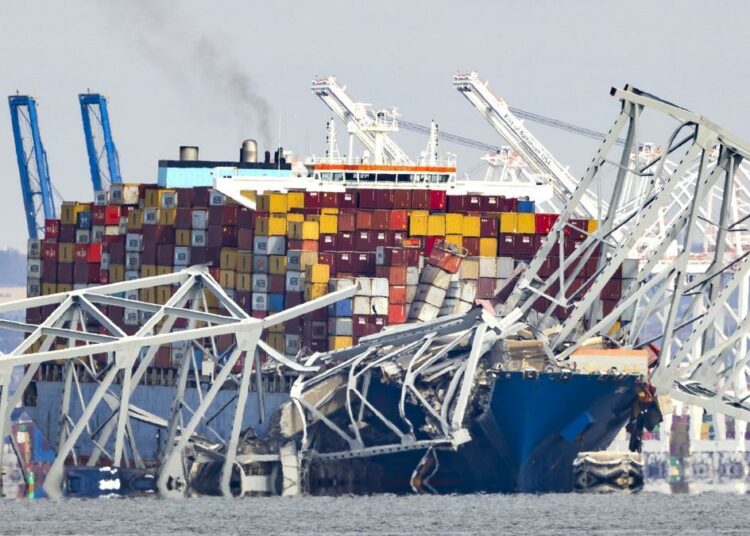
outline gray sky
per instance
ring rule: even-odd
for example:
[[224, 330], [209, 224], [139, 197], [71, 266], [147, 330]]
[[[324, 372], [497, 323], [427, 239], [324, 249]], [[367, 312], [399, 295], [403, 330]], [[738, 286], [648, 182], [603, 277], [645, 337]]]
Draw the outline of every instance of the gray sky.
[[[498, 136], [451, 86], [451, 75], [458, 69], [476, 69], [511, 105], [606, 132], [619, 109], [608, 89], [628, 82], [709, 117], [750, 139], [748, 93], [750, 49], [747, 40], [750, 3], [737, 1], [504, 1], [327, 1], [175, 1], [141, 0], [125, 2], [84, 0], [48, 1], [4, 0], [0, 23], [0, 85], [7, 96], [18, 91], [36, 96], [52, 180], [66, 199], [87, 200], [92, 196], [76, 94], [89, 88], [107, 95], [123, 176], [132, 181], [155, 181], [157, 159], [176, 157], [179, 144], [198, 144], [205, 159], [235, 159], [242, 138], [267, 136], [298, 153], [322, 152], [325, 138], [324, 123], [331, 113], [308, 89], [313, 74], [333, 74], [348, 86], [354, 98], [383, 106], [398, 106], [404, 118], [426, 124], [434, 117], [443, 130], [498, 144]], [[4, 176], [5, 195], [0, 196], [0, 247], [24, 247], [26, 232], [8, 112], [0, 123], [0, 172]], [[597, 143], [531, 123], [527, 126], [577, 175], [581, 175]], [[397, 139], [416, 153], [425, 144], [423, 140], [405, 132]], [[479, 154], [462, 150], [458, 167], [464, 170], [474, 168]]]

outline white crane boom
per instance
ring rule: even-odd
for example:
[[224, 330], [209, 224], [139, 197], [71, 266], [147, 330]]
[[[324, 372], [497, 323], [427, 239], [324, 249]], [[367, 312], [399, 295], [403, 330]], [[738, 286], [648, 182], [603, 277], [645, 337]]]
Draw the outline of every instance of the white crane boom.
[[[546, 182], [551, 185], [556, 197], [564, 204], [569, 200], [576, 188], [578, 182], [531, 133], [527, 130], [523, 124], [511, 111], [506, 102], [492, 92], [487, 83], [480, 80], [476, 72], [459, 72], [453, 76], [453, 84], [487, 120], [516, 152], [520, 154], [533, 170]], [[583, 217], [594, 217], [604, 210], [595, 196], [587, 192], [577, 210]]]
[[387, 158], [391, 163], [406, 164], [413, 163], [406, 153], [389, 137], [388, 133], [398, 131], [397, 112], [395, 108], [373, 111], [369, 104], [354, 101], [333, 76], [325, 78], [317, 77], [313, 79], [311, 89], [334, 113], [338, 118], [346, 124], [350, 134], [354, 134], [373, 155], [376, 164], [384, 163]]

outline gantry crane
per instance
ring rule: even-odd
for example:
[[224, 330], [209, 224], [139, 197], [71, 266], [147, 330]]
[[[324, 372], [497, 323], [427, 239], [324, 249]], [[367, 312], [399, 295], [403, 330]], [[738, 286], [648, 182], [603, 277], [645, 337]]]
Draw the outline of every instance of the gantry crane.
[[9, 97], [10, 112], [25, 212], [29, 238], [36, 239], [44, 228], [44, 219], [56, 219], [56, 212], [51, 181], [47, 161], [46, 151], [43, 146], [39, 129], [36, 103], [34, 98], [26, 95], [15, 95]]
[[96, 93], [79, 94], [79, 99], [88, 158], [93, 189], [95, 193], [103, 190], [107, 190], [111, 184], [122, 182], [120, 173], [118, 153], [112, 137], [106, 97]]
[[346, 124], [350, 137], [350, 146], [349, 155], [352, 155], [351, 136], [355, 135], [373, 156], [375, 164], [389, 163], [405, 165], [413, 163], [406, 153], [390, 138], [389, 134], [398, 131], [397, 109], [382, 109], [373, 111], [369, 104], [354, 101], [333, 76], [325, 78], [317, 77], [313, 80], [311, 89], [334, 113], [340, 120]]
[[[539, 177], [552, 186], [560, 208], [570, 198], [577, 185], [577, 181], [565, 167], [561, 165], [547, 149], [524, 126], [522, 122], [515, 117], [506, 103], [491, 91], [488, 84], [481, 81], [476, 72], [457, 72], [453, 78], [453, 86], [467, 98], [517, 153], [519, 153]], [[587, 192], [576, 210], [579, 216], [594, 217], [604, 211], [601, 202], [591, 193]]]

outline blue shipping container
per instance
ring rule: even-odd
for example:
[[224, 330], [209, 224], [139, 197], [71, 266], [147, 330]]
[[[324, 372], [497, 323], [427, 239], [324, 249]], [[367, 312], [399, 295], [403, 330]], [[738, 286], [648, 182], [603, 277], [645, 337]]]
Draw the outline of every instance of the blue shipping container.
[[518, 213], [535, 213], [535, 202], [526, 200], [518, 200]]
[[268, 293], [268, 308], [269, 312], [279, 312], [284, 310], [284, 294], [272, 293]]

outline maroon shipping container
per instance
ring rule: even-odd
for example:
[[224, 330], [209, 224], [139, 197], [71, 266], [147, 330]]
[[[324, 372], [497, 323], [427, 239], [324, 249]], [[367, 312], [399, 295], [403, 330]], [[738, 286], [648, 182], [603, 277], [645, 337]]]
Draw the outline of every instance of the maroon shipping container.
[[421, 189], [419, 190], [412, 190], [411, 201], [412, 199], [412, 208], [420, 210], [430, 210], [430, 191], [425, 189]]
[[542, 277], [551, 277], [554, 273], [560, 266], [559, 257], [550, 256], [543, 261], [539, 269], [539, 275]]
[[393, 198], [391, 189], [375, 189], [375, 208], [379, 210], [388, 210], [393, 208]]
[[446, 191], [442, 190], [429, 190], [430, 195], [429, 208], [432, 211], [445, 211], [447, 202], [447, 196]]
[[43, 260], [52, 261], [57, 261], [59, 248], [56, 242], [45, 239], [42, 244], [42, 248], [41, 255]]
[[184, 207], [179, 207], [176, 209], [175, 226], [176, 229], [192, 229], [192, 209]]
[[326, 252], [332, 252], [337, 251], [337, 234], [322, 234], [319, 238], [319, 250]]
[[285, 304], [286, 308], [289, 308], [298, 305], [302, 304], [304, 301], [304, 292], [285, 292]]
[[164, 266], [171, 266], [174, 262], [174, 252], [175, 246], [171, 244], [165, 244], [160, 246], [157, 250], [157, 260], [156, 264]]
[[221, 213], [221, 224], [224, 226], [237, 226], [240, 209], [239, 205], [223, 205]]
[[516, 247], [516, 251], [519, 255], [528, 256], [533, 256], [536, 252], [535, 244], [534, 235], [516, 235], [516, 239], [515, 241]]
[[[211, 188], [207, 187], [197, 187], [192, 189], [192, 207], [197, 208], [207, 208], [209, 205], [210, 194]], [[178, 194], [178, 202], [180, 201], [180, 197]]]
[[74, 263], [57, 263], [57, 283], [63, 283], [72, 284], [74, 281]]
[[408, 231], [390, 231], [389, 235], [391, 239], [388, 245], [393, 247], [400, 246], [404, 238], [408, 238]]
[[253, 251], [253, 245], [254, 233], [252, 228], [244, 227], [240, 227], [237, 231], [237, 246], [239, 250], [248, 251]]
[[476, 257], [480, 255], [480, 238], [476, 237], [464, 237], [462, 243], [463, 247], [466, 251], [467, 256], [472, 257]]
[[565, 225], [564, 233], [566, 236], [570, 236], [574, 240], [583, 241], [587, 236], [588, 220], [584, 219], [580, 219], [570, 218], [566, 227]]
[[[109, 260], [110, 264], [124, 264], [125, 250], [124, 243], [112, 243], [105, 246], [110, 255]], [[149, 245], [153, 250], [153, 242], [148, 244], [144, 244], [144, 248]]]
[[173, 244], [175, 239], [174, 226], [168, 225], [149, 225], [143, 227], [143, 243], [145, 244], [149, 243], [158, 244]]
[[411, 190], [394, 189], [391, 190], [392, 194], [392, 203], [394, 209], [411, 209]]
[[92, 225], [105, 225], [105, 218], [106, 206], [92, 206], [91, 213]]
[[339, 194], [335, 192], [322, 192], [320, 199], [320, 208], [339, 208]]
[[374, 250], [372, 238], [372, 232], [367, 230], [358, 230], [355, 234], [355, 251], [369, 251]]
[[[141, 263], [144, 265], [153, 265], [157, 264], [157, 250], [160, 248], [157, 248], [156, 244], [150, 243], [144, 245], [141, 257]], [[110, 263], [114, 262], [110, 256]], [[171, 265], [173, 261], [171, 261], [167, 264]]]
[[[284, 322], [284, 330], [285, 334], [300, 335], [302, 330], [302, 321], [299, 317], [295, 317], [288, 320]], [[288, 293], [287, 295], [287, 301], [288, 299]], [[294, 294], [299, 294], [298, 292]]]
[[329, 266], [331, 275], [336, 273], [336, 260], [337, 254], [329, 252], [322, 252], [318, 254], [318, 264], [325, 264]]
[[497, 280], [496, 278], [487, 278], [479, 277], [477, 285], [477, 298], [484, 299], [489, 299], [494, 297]]
[[612, 279], [604, 285], [600, 294], [601, 299], [606, 300], [619, 300], [622, 296], [622, 280]]
[[464, 205], [464, 201], [466, 196], [462, 195], [447, 195], [447, 211], [451, 213], [461, 213], [465, 211]]
[[194, 188], [179, 188], [177, 195], [177, 208], [189, 208], [193, 206], [194, 192]]
[[240, 207], [238, 212], [237, 219], [237, 226], [241, 228], [245, 228], [254, 229], [255, 223], [255, 216], [256, 212], [246, 207]]
[[[198, 247], [190, 247], [190, 260], [191, 264], [205, 264], [208, 260], [208, 255], [207, 248], [202, 246]], [[144, 262], [145, 265], [149, 263]]]
[[353, 253], [353, 272], [365, 275], [370, 275], [374, 273], [375, 269], [375, 254], [371, 251], [361, 251]]
[[565, 235], [564, 238], [564, 251], [567, 256], [571, 254], [583, 244], [583, 239], [577, 238], [571, 235]]
[[500, 197], [495, 195], [482, 195], [482, 211], [487, 212], [500, 212]]
[[347, 251], [340, 251], [337, 260], [337, 265], [338, 273], [339, 277], [343, 277], [340, 273], [347, 272], [354, 272], [354, 260], [355, 252]]
[[358, 207], [362, 209], [373, 209], [377, 208], [376, 203], [376, 189], [358, 189]]
[[375, 210], [372, 214], [372, 230], [384, 231], [389, 229], [390, 221], [390, 210], [385, 209], [381, 210]]
[[350, 190], [350, 191], [343, 192], [338, 194], [338, 205], [340, 209], [356, 209], [358, 205], [357, 202], [357, 191]]
[[354, 315], [352, 319], [352, 328], [353, 336], [357, 338], [365, 337], [365, 336], [377, 333], [378, 329], [375, 323], [375, 317], [371, 315]]
[[73, 282], [77, 284], [93, 284], [98, 283], [100, 267], [97, 263], [77, 262], [73, 264], [74, 269], [73, 278]]
[[483, 210], [482, 207], [483, 205], [482, 196], [478, 194], [468, 194], [464, 196], [463, 204], [465, 212], [480, 212]]
[[69, 224], [61, 224], [60, 227], [59, 238], [58, 242], [75, 242], [75, 236], [76, 232], [75, 225]]
[[341, 231], [337, 234], [336, 243], [337, 251], [351, 251], [355, 250], [355, 232], [341, 232]]
[[508, 234], [503, 234], [505, 233], [499, 235], [499, 239], [498, 248], [499, 256], [510, 257], [515, 257], [518, 253], [516, 245], [516, 241], [517, 237], [522, 235]]
[[368, 248], [372, 250], [380, 246], [384, 246], [382, 247], [393, 245], [392, 233], [388, 231], [370, 231], [371, 239], [371, 248]]
[[58, 277], [57, 268], [58, 264], [56, 260], [42, 260], [42, 281], [46, 283], [56, 283]]
[[281, 274], [272, 274], [268, 276], [268, 288], [270, 293], [283, 294], [285, 291], [285, 275]]
[[338, 221], [337, 230], [340, 232], [344, 231], [347, 232], [354, 232], [356, 229], [356, 211], [347, 209], [345, 210], [341, 210], [338, 216]]
[[307, 242], [302, 240], [296, 239], [287, 239], [287, 250], [299, 250], [303, 249], [303, 242]]
[[252, 291], [247, 291], [235, 290], [235, 300], [237, 304], [241, 307], [243, 311], [247, 312], [251, 311], [251, 301]]
[[499, 228], [499, 215], [496, 213], [490, 213], [492, 214], [487, 214], [480, 217], [480, 236], [483, 237], [494, 238], [498, 236]]
[[304, 204], [305, 208], [310, 209], [319, 209], [321, 206], [321, 192], [305, 192], [304, 197]]
[[510, 198], [500, 197], [499, 202], [500, 207], [499, 208], [499, 212], [517, 212], [517, 208], [518, 206], [516, 198]]
[[373, 213], [368, 210], [361, 210], [356, 213], [355, 224], [356, 230], [371, 230], [373, 226]]

